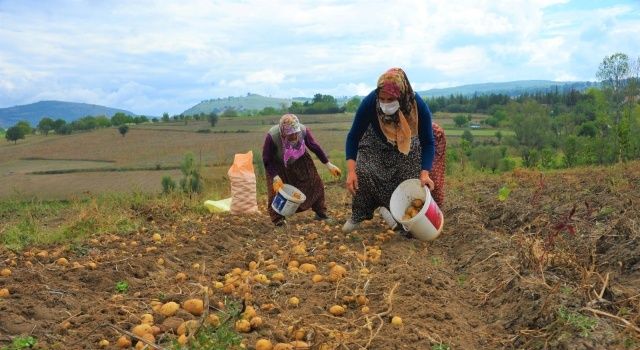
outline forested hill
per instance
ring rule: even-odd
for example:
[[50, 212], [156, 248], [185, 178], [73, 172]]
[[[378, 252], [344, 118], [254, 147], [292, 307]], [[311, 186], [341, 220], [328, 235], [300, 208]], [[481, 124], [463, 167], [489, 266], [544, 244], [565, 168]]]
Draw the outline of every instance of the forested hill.
[[44, 117], [48, 117], [54, 119], [62, 119], [68, 122], [87, 116], [105, 116], [110, 117], [119, 112], [134, 116], [137, 115], [125, 110], [97, 105], [81, 103], [58, 101], [40, 101], [35, 103], [5, 108], [0, 108], [0, 126], [7, 127], [14, 125], [20, 121], [27, 121], [32, 125], [37, 125], [40, 120]]
[[547, 92], [552, 92], [557, 89], [560, 92], [566, 92], [572, 90], [582, 91], [588, 88], [597, 86], [597, 83], [586, 81], [563, 82], [544, 80], [524, 80], [522, 81], [517, 81], [494, 83], [471, 84], [447, 88], [431, 89], [417, 92], [423, 97], [435, 97], [457, 95], [469, 96], [475, 94], [502, 94], [510, 96], [518, 96], [526, 93]]

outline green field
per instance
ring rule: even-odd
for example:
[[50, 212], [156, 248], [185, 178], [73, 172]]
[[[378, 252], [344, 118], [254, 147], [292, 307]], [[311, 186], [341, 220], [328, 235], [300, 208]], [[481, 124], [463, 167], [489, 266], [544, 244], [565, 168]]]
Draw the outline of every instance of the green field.
[[[280, 116], [268, 116], [221, 118], [216, 126], [211, 128], [207, 121], [152, 123], [132, 126], [124, 138], [114, 127], [69, 135], [29, 135], [15, 144], [8, 142], [0, 143], [0, 198], [37, 198], [41, 199], [64, 198], [92, 193], [141, 191], [146, 192], [159, 192], [161, 177], [168, 174], [179, 180], [180, 173], [177, 169], [186, 152], [192, 152], [197, 162], [203, 166], [205, 181], [217, 183], [224, 178], [235, 154], [253, 151], [256, 158], [254, 164], [257, 173], [262, 174], [262, 166], [259, 158], [266, 131], [278, 122]], [[336, 165], [344, 166], [344, 147], [346, 135], [352, 124], [352, 114], [328, 114], [324, 115], [300, 115], [300, 120], [313, 131], [314, 135]], [[456, 114], [435, 113], [434, 122], [444, 126], [447, 136], [453, 137], [451, 142], [456, 143], [464, 130], [453, 128], [453, 119]], [[475, 138], [494, 138], [497, 130], [491, 129], [470, 130]], [[487, 117], [482, 115], [472, 115], [472, 121], [478, 122]], [[224, 194], [225, 188], [216, 188], [213, 195]], [[508, 130], [500, 130], [504, 136], [514, 134]]]

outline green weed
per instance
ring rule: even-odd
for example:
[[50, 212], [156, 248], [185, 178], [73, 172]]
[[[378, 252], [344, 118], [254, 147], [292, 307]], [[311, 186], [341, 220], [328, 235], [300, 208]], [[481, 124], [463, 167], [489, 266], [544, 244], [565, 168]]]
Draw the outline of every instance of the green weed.
[[560, 320], [565, 324], [571, 326], [580, 332], [581, 337], [588, 337], [590, 333], [597, 325], [597, 320], [593, 318], [583, 315], [577, 312], [572, 312], [568, 310], [563, 306], [558, 309], [557, 314]]
[[17, 337], [13, 339], [11, 344], [7, 346], [0, 348], [0, 350], [19, 350], [33, 348], [37, 343], [37, 339], [31, 336], [26, 336], [24, 337]]
[[170, 350], [197, 350], [201, 349], [220, 350], [235, 350], [242, 349], [241, 345], [242, 337], [233, 329], [235, 321], [239, 319], [241, 311], [241, 305], [233, 301], [225, 300], [225, 313], [219, 313], [218, 316], [222, 322], [218, 327], [205, 326], [201, 328], [195, 336], [191, 338], [189, 342], [186, 346], [182, 346], [174, 342]]
[[129, 285], [127, 281], [118, 281], [115, 286], [115, 287], [116, 292], [123, 294], [127, 293], [129, 289]]
[[443, 343], [439, 343], [431, 346], [431, 350], [449, 350], [451, 349], [449, 345]]

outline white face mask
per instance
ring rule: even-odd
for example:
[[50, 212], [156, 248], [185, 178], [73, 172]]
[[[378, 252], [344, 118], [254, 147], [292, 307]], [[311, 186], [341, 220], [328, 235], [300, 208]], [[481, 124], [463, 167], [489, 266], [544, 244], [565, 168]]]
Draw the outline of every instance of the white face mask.
[[399, 108], [400, 106], [399, 101], [394, 101], [389, 103], [385, 103], [379, 102], [379, 105], [382, 111], [385, 115], [391, 115], [395, 113]]

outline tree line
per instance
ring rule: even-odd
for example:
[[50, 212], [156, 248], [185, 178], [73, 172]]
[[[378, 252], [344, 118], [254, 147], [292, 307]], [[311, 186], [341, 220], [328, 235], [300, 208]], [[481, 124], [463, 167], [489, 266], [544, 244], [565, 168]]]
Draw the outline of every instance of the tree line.
[[[528, 94], [507, 100], [495, 96], [486, 107], [490, 116], [483, 121], [486, 125], [514, 130], [515, 136], [504, 137], [496, 132], [495, 139], [480, 142], [473, 139], [472, 133], [464, 132], [461, 142], [448, 153], [448, 161], [456, 168], [471, 163], [474, 167], [494, 171], [508, 171], [515, 165], [514, 159], [519, 157], [524, 167], [548, 169], [570, 167], [581, 165], [606, 165], [640, 158], [640, 58], [632, 61], [626, 54], [616, 53], [603, 59], [596, 74], [600, 82], [599, 88], [590, 88], [583, 92], [573, 90], [565, 92], [552, 92]], [[481, 101], [472, 97], [468, 99], [458, 99], [457, 102], [470, 102], [465, 105], [473, 105], [473, 101]]]

